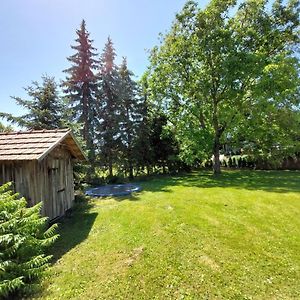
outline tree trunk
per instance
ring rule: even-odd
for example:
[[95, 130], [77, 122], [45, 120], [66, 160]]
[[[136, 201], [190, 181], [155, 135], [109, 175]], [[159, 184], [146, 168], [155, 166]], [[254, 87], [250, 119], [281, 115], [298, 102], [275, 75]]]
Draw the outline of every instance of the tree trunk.
[[214, 95], [213, 102], [213, 123], [215, 134], [214, 138], [213, 151], [214, 158], [213, 169], [214, 175], [218, 175], [221, 174], [220, 155], [220, 138], [223, 132], [224, 132], [225, 126], [220, 126], [219, 122], [218, 113], [218, 102], [215, 96]]
[[113, 166], [111, 157], [109, 157], [109, 163], [108, 161], [109, 169], [109, 177], [112, 177], [113, 175]]
[[213, 167], [214, 175], [217, 175], [221, 173], [220, 158], [220, 135], [219, 130], [217, 133], [216, 131], [214, 142], [214, 150], [213, 148], [214, 162]]
[[165, 163], [164, 161], [162, 166], [163, 168], [163, 174], [166, 174], [166, 168]]
[[94, 175], [95, 171], [95, 150], [94, 145], [90, 138], [90, 136], [87, 143], [88, 153], [88, 160], [90, 164], [90, 170], [91, 174], [89, 175]]
[[129, 179], [133, 179], [134, 177], [133, 170], [133, 166], [131, 161], [129, 161]]
[[87, 93], [88, 88], [86, 83], [85, 83], [82, 88], [83, 90], [82, 107], [83, 106], [82, 112], [83, 126], [83, 138], [87, 145], [88, 147], [89, 145], [89, 129], [90, 123], [89, 125], [88, 110], [88, 95], [87, 97], [88, 91]]
[[131, 181], [134, 177], [133, 170], [133, 158], [131, 144], [131, 138], [129, 134], [128, 135], [128, 140], [129, 142], [127, 154], [128, 164], [129, 178]]

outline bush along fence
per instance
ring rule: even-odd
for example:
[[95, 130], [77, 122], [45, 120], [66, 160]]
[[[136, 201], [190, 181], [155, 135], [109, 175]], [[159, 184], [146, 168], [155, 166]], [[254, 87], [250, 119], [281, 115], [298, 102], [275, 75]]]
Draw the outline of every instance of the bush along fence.
[[[244, 156], [246, 157], [238, 156], [225, 157], [225, 158], [221, 160], [221, 166], [225, 168], [234, 169], [246, 169], [269, 170], [275, 169], [284, 170], [300, 170], [300, 156], [290, 157], [285, 158], [280, 161], [261, 159], [255, 159], [250, 157]], [[213, 164], [213, 160], [208, 160], [204, 163], [204, 167], [208, 169], [212, 168]]]

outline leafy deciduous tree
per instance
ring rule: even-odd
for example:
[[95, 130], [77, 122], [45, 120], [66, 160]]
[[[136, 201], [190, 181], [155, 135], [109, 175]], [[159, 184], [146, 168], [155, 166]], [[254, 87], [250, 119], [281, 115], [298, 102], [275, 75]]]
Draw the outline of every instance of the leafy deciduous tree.
[[274, 2], [271, 10], [268, 10], [267, 1], [245, 1], [237, 7], [235, 0], [212, 0], [204, 10], [199, 9], [195, 1], [188, 1], [182, 11], [178, 14], [170, 32], [164, 36], [161, 46], [153, 49], [151, 57], [151, 71], [149, 80], [153, 97], [162, 99], [175, 126], [177, 134], [181, 141], [181, 150], [185, 153], [187, 161], [195, 155], [214, 155], [214, 174], [220, 173], [220, 162], [219, 157], [221, 144], [229, 136], [233, 136], [251, 123], [252, 140], [257, 133], [270, 127], [270, 119], [273, 128], [280, 128], [280, 130], [275, 130], [267, 148], [275, 147], [281, 150], [285, 148], [284, 142], [276, 146], [276, 141], [285, 141], [289, 130], [278, 118], [279, 114], [283, 120], [283, 115], [291, 113], [299, 104], [299, 90], [298, 61], [293, 48], [299, 41], [299, 1], [290, 0], [285, 7], [280, 0]]

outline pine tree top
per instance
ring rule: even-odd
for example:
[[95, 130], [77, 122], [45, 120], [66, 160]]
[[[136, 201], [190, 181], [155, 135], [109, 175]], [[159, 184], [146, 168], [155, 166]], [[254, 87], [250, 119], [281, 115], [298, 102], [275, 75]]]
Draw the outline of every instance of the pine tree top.
[[134, 76], [134, 73], [130, 70], [128, 68], [127, 57], [123, 57], [122, 60], [121, 65], [120, 63], [119, 71], [121, 78], [125, 79], [128, 78], [128, 79], [133, 76]]
[[101, 67], [100, 69], [102, 74], [104, 75], [113, 73], [117, 68], [117, 67], [114, 62], [116, 55], [112, 40], [109, 35], [101, 56]]
[[86, 28], [86, 23], [83, 19], [80, 26], [80, 29], [76, 30], [77, 38], [75, 41], [77, 44], [70, 47], [76, 51], [76, 53], [72, 55], [67, 58], [72, 64], [72, 66], [64, 71], [70, 75], [67, 79], [66, 86], [69, 83], [74, 84], [77, 82], [86, 82], [95, 80], [95, 70], [97, 69], [99, 62], [96, 58], [98, 55], [96, 52], [96, 48], [92, 46], [93, 40], [89, 38], [90, 34]]
[[18, 104], [27, 110], [27, 114], [17, 117], [10, 114], [2, 114], [2, 116], [11, 122], [23, 127], [30, 129], [49, 129], [60, 128], [62, 125], [62, 120], [63, 104], [58, 92], [57, 85], [54, 78], [47, 75], [43, 75], [41, 84], [37, 81], [33, 81], [31, 85], [26, 88], [25, 89], [29, 99], [23, 99], [19, 97], [12, 97]]

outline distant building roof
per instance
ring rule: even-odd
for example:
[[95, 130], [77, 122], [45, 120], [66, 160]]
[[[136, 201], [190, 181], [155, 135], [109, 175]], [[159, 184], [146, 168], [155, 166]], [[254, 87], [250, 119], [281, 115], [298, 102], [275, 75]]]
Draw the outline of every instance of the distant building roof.
[[87, 160], [81, 148], [73, 135], [71, 130], [67, 129], [58, 129], [56, 130], [37, 130], [0, 133], [0, 161], [29, 160], [36, 160], [40, 161], [59, 145], [65, 145], [73, 157], [80, 160]]

